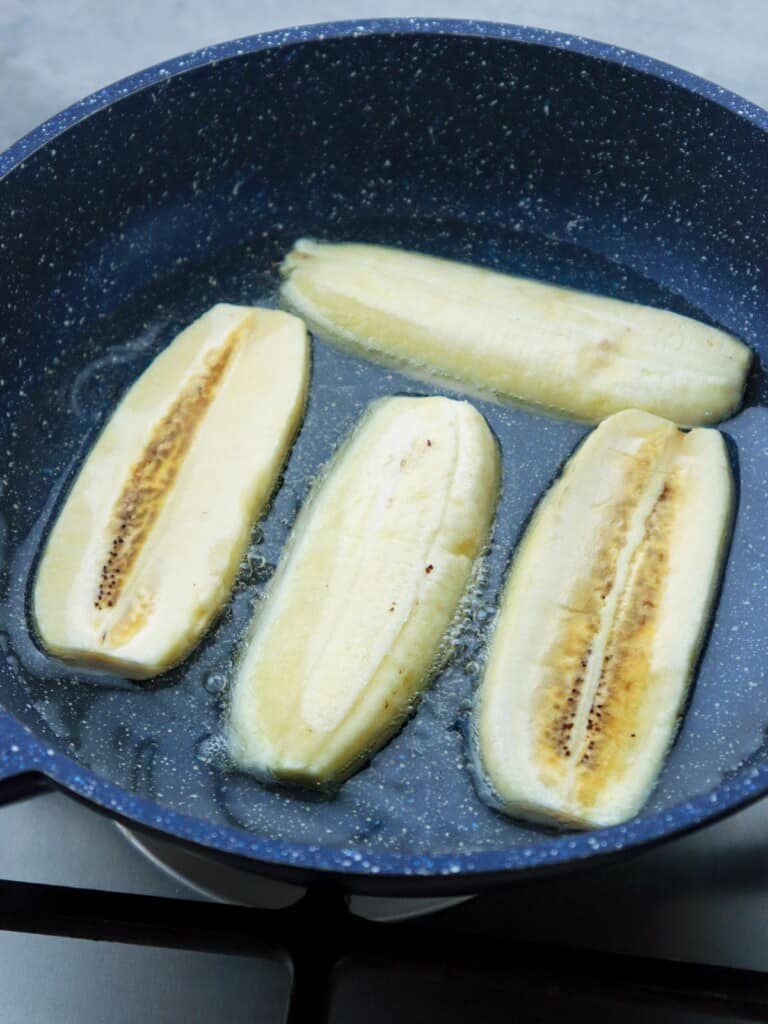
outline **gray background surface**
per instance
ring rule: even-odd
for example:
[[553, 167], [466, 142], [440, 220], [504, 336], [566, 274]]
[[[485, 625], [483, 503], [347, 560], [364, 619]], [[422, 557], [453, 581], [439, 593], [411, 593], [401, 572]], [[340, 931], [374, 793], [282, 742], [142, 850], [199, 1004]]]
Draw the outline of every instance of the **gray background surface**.
[[558, 29], [629, 47], [689, 69], [762, 105], [768, 106], [768, 78], [765, 52], [768, 35], [768, 4], [763, 0], [561, 0], [480, 0], [468, 3], [421, 0], [249, 0], [119, 0], [0, 0], [0, 149], [71, 102], [127, 74], [192, 49], [240, 36], [296, 24], [338, 19], [409, 16], [473, 17]]

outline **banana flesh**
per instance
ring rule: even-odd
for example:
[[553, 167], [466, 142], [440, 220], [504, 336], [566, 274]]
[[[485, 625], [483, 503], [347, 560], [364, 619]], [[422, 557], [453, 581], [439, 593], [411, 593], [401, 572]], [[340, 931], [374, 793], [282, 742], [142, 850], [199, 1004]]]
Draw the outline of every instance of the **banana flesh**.
[[303, 322], [287, 313], [220, 303], [185, 329], [156, 359], [128, 391], [85, 462], [46, 544], [34, 587], [32, 617], [41, 642], [48, 651], [76, 664], [106, 668], [138, 680], [161, 673], [185, 657], [200, 639], [229, 594], [253, 526], [269, 498], [303, 414], [309, 374], [309, 346]]
[[282, 303], [302, 316], [313, 330], [339, 343], [396, 360], [416, 371], [433, 370], [465, 386], [542, 407], [594, 423], [625, 408], [640, 408], [688, 426], [719, 422], [738, 409], [752, 355], [747, 346], [725, 332], [677, 314], [383, 246], [320, 243], [301, 238], [283, 262]]
[[604, 421], [587, 439], [541, 502], [517, 552], [505, 588], [476, 705], [474, 721], [475, 752], [484, 785], [489, 785], [495, 802], [511, 815], [543, 822], [576, 826], [607, 826], [632, 818], [648, 797], [675, 732], [717, 592], [732, 519], [733, 487], [723, 436], [713, 429], [680, 432], [672, 423], [640, 411], [625, 411]]
[[470, 404], [441, 397], [392, 397], [375, 402], [338, 455], [302, 510], [262, 608], [251, 629], [235, 676], [229, 722], [229, 750], [238, 766], [262, 775], [308, 786], [340, 781], [395, 733], [430, 676], [443, 634], [451, 622], [488, 533], [498, 494], [500, 463], [497, 446], [483, 417]]

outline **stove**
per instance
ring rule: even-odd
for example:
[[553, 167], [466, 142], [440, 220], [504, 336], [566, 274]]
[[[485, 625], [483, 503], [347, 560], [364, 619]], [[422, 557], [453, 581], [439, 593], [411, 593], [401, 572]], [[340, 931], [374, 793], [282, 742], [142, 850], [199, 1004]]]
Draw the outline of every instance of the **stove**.
[[133, 1024], [136, 1020], [214, 1024], [283, 1022], [291, 1004], [290, 1021], [377, 1022], [466, 1022], [467, 1013], [483, 1023], [561, 1021], [565, 1014], [594, 1022], [768, 1020], [768, 803], [759, 804], [706, 830], [625, 860], [565, 877], [550, 877], [460, 900], [386, 900], [306, 892], [297, 886], [277, 884], [213, 863], [167, 843], [132, 834], [62, 795], [50, 793], [0, 811], [0, 889], [0, 983], [3, 1022]]

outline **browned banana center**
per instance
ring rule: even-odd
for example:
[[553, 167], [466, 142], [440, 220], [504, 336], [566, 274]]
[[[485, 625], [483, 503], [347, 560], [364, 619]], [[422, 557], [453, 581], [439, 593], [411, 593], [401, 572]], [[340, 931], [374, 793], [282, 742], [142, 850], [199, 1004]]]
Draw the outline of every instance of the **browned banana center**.
[[141, 456], [132, 468], [115, 505], [107, 534], [108, 552], [100, 570], [94, 606], [97, 610], [114, 607], [148, 536], [162, 509], [164, 501], [176, 479], [198, 429], [218, 390], [224, 373], [232, 358], [238, 339], [235, 334], [221, 349], [206, 354], [204, 369], [190, 379], [162, 419], [157, 423]]
[[646, 440], [635, 454], [615, 450], [613, 454], [627, 462], [620, 496], [614, 504], [609, 524], [593, 561], [590, 576], [578, 581], [562, 610], [566, 612], [560, 631], [544, 658], [545, 674], [536, 696], [532, 719], [537, 723], [537, 749], [542, 781], [552, 785], [568, 771], [582, 744], [573, 733], [580, 708], [585, 698], [584, 688], [591, 661], [595, 655], [594, 644], [604, 622], [605, 606], [616, 585], [617, 564], [626, 545], [634, 514], [652, 475], [658, 471], [658, 462], [669, 436], [660, 432]]
[[584, 741], [576, 754], [578, 769], [576, 788], [578, 800], [585, 807], [591, 807], [599, 796], [601, 786], [606, 778], [617, 778], [636, 749], [643, 729], [642, 715], [648, 692], [654, 683], [649, 657], [652, 637], [657, 626], [658, 612], [666, 571], [670, 533], [675, 515], [675, 499], [678, 486], [677, 476], [673, 473], [668, 478], [646, 522], [643, 538], [635, 553], [626, 589], [607, 643], [599, 682], [590, 711]]

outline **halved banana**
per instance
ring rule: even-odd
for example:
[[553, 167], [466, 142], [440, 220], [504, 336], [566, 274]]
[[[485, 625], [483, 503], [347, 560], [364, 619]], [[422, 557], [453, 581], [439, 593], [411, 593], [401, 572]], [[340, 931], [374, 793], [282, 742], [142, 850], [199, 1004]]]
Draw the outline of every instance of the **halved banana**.
[[501, 808], [513, 815], [546, 822], [582, 826], [606, 826], [633, 817], [649, 795], [677, 725], [717, 591], [732, 518], [732, 479], [723, 437], [715, 430], [699, 429], [683, 434], [672, 423], [640, 411], [625, 411], [606, 420], [587, 438], [540, 504], [518, 550], [505, 589], [477, 699], [474, 724], [479, 768]]
[[391, 357], [420, 370], [431, 369], [470, 386], [593, 422], [625, 408], [641, 408], [688, 426], [716, 422], [729, 416], [740, 404], [751, 357], [750, 349], [727, 333], [674, 313], [567, 289], [446, 260], [380, 246], [318, 243], [302, 238], [283, 262], [282, 302], [307, 320], [311, 328], [335, 341]]
[[483, 417], [470, 404], [441, 397], [392, 397], [375, 403], [333, 462], [302, 511], [263, 606], [255, 620], [234, 680], [229, 726], [230, 754], [241, 767], [268, 776], [315, 786], [342, 778], [395, 732], [429, 678], [443, 634], [450, 623], [488, 533], [498, 494], [500, 466], [498, 448]]
[[41, 642], [48, 651], [74, 663], [111, 669], [132, 678], [147, 678], [171, 668], [194, 647], [228, 596], [255, 520], [270, 496], [304, 411], [309, 371], [309, 347], [302, 321], [283, 312], [218, 304], [189, 326], [159, 355], [126, 394], [86, 460], [51, 533], [40, 564], [33, 595], [33, 618]]

